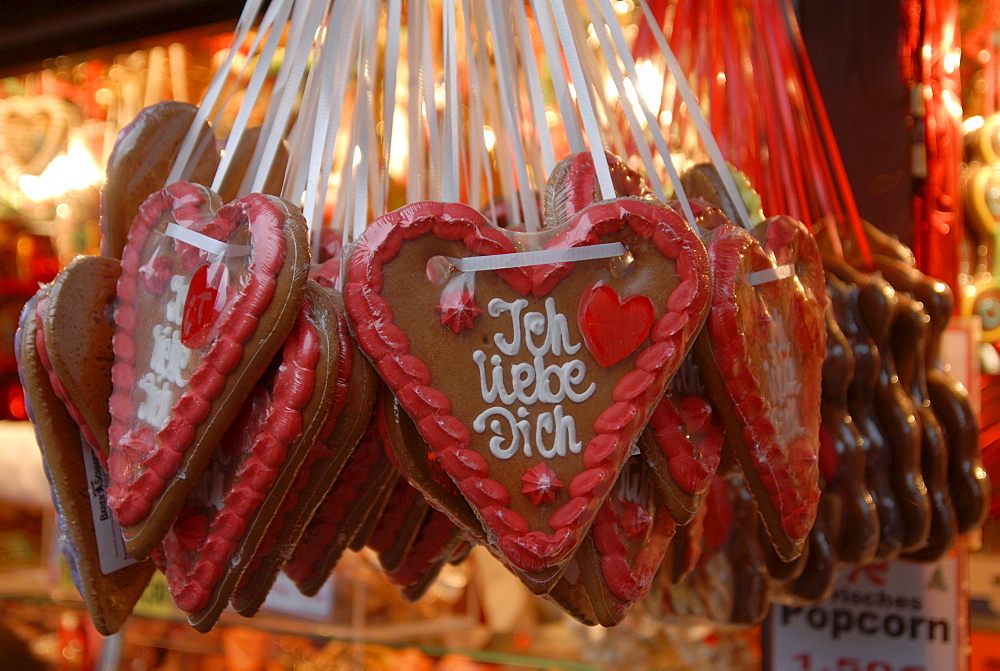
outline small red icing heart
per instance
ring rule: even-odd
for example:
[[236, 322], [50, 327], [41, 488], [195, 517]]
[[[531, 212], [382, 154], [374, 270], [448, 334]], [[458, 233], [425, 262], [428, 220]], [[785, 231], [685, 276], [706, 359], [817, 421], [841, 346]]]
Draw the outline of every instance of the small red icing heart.
[[199, 348], [204, 346], [208, 341], [211, 335], [211, 328], [218, 319], [219, 313], [216, 307], [218, 295], [218, 288], [210, 283], [208, 278], [209, 264], [200, 267], [192, 277], [188, 290], [183, 310], [181, 340], [184, 345], [190, 348]]
[[621, 300], [613, 288], [600, 282], [585, 291], [580, 302], [578, 317], [582, 336], [587, 347], [599, 364], [606, 368], [627, 357], [645, 341], [651, 329], [654, 319], [654, 308], [651, 300], [643, 295], [633, 295]]

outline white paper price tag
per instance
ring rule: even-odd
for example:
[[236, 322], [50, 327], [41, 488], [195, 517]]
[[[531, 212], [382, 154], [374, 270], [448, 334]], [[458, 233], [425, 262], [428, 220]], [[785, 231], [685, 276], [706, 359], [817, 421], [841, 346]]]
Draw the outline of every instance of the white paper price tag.
[[107, 504], [107, 488], [109, 484], [109, 476], [101, 465], [94, 450], [86, 441], [81, 439], [87, 481], [101, 570], [104, 575], [110, 574], [136, 562], [127, 552], [121, 529], [112, 516]]
[[766, 625], [765, 650], [766, 668], [775, 671], [936, 671], [958, 669], [960, 641], [958, 562], [953, 556], [931, 565], [896, 562], [842, 570], [833, 594], [827, 601], [812, 607], [773, 605]]

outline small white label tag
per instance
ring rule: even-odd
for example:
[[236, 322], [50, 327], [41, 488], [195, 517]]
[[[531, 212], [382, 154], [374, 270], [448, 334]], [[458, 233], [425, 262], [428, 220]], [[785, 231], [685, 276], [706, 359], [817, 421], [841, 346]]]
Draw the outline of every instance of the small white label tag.
[[82, 447], [92, 513], [100, 563], [101, 572], [107, 575], [137, 562], [127, 553], [121, 529], [115, 521], [107, 504], [107, 496], [106, 491], [109, 484], [109, 477], [101, 465], [93, 448], [83, 439]]

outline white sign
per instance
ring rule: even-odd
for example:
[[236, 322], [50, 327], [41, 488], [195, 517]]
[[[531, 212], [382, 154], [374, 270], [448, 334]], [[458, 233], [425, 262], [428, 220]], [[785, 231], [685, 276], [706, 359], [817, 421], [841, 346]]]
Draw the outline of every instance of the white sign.
[[900, 562], [842, 569], [835, 590], [829, 599], [819, 605], [802, 607], [773, 605], [767, 622], [765, 641], [767, 668], [773, 671], [944, 671], [958, 669], [962, 635], [959, 614], [959, 589], [957, 559], [951, 555], [938, 563], [928, 565]]
[[328, 580], [314, 597], [306, 597], [300, 593], [293, 582], [284, 573], [279, 572], [277, 578], [262, 607], [265, 609], [303, 618], [320, 621], [327, 621], [332, 617], [334, 601], [334, 579]]
[[107, 575], [137, 562], [127, 553], [121, 529], [114, 519], [108, 506], [106, 492], [110, 482], [109, 476], [102, 466], [95, 451], [81, 435], [81, 441], [97, 547], [101, 572]]

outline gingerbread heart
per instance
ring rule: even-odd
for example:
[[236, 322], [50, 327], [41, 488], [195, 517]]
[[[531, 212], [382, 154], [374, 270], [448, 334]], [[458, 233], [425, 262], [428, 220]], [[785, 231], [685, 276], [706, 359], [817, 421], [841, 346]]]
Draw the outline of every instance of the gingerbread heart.
[[819, 498], [818, 469], [821, 370], [825, 352], [825, 281], [817, 247], [807, 229], [787, 216], [769, 219], [758, 227], [758, 236], [765, 239], [764, 247], [742, 228], [724, 224], [712, 230], [708, 242], [713, 282], [712, 308], [706, 327], [696, 343], [695, 354], [715, 406], [720, 410], [729, 446], [741, 464], [775, 548], [782, 559], [792, 559], [801, 552], [815, 517]]
[[[307, 231], [301, 213], [280, 199], [253, 193], [219, 209], [217, 197], [202, 186], [176, 182], [146, 199], [131, 228], [123, 256], [115, 306], [113, 350], [109, 470], [111, 481], [107, 500], [123, 529], [130, 554], [145, 558], [158, 543], [207, 464], [214, 448], [237, 414], [248, 391], [265, 370], [292, 327], [302, 299], [309, 263]], [[201, 292], [188, 290], [198, 280]]]
[[[556, 165], [547, 181], [543, 200], [544, 218], [547, 226], [554, 228], [565, 224], [580, 211], [601, 200], [600, 189], [592, 154], [588, 150], [568, 156]], [[652, 193], [642, 175], [628, 167], [626, 163], [610, 152], [604, 152], [616, 196], [643, 198], [651, 198]]]
[[[120, 258], [127, 239], [129, 229], [141, 205], [149, 195], [163, 187], [174, 165], [182, 143], [196, 116], [197, 108], [190, 104], [168, 99], [144, 108], [119, 132], [107, 161], [100, 205], [101, 252], [104, 256]], [[199, 184], [210, 184], [221, 160], [209, 123], [202, 123], [188, 174], [181, 179]]]
[[285, 561], [298, 543], [310, 519], [329, 492], [364, 432], [367, 422], [361, 418], [370, 416], [376, 393], [377, 376], [357, 349], [348, 332], [341, 296], [336, 290], [324, 288], [329, 301], [324, 310], [325, 319], [335, 319], [339, 352], [334, 394], [327, 418], [259, 546], [231, 599], [234, 610], [244, 616], [251, 617], [263, 603]]
[[668, 546], [676, 531], [676, 525], [667, 508], [660, 503], [658, 489], [654, 484], [650, 468], [639, 455], [631, 458], [622, 470], [614, 490], [601, 507], [589, 535], [577, 555], [586, 588], [597, 619], [603, 627], [617, 626], [633, 605], [645, 597], [666, 555]]
[[[504, 233], [466, 205], [427, 202], [410, 205], [373, 221], [349, 258], [345, 300], [358, 343], [419, 429], [438, 460], [483, 521], [484, 528], [508, 563], [544, 584], [551, 584], [579, 545], [655, 404], [705, 319], [709, 284], [704, 247], [694, 232], [674, 210], [642, 200], [620, 199], [586, 207], [563, 228], [541, 234], [550, 238], [541, 246], [532, 234]], [[584, 296], [600, 284], [608, 286], [623, 302], [637, 295], [652, 303], [654, 320], [648, 337], [623, 359], [604, 367], [586, 345], [578, 316]], [[438, 257], [452, 257], [462, 265], [484, 256], [503, 267], [476, 272], [439, 272]], [[592, 245], [620, 243], [614, 258], [584, 260]], [[508, 259], [502, 257], [532, 246], [538, 251]]]
[[661, 492], [661, 499], [678, 525], [688, 524], [700, 509], [702, 499], [720, 463], [724, 434], [718, 415], [713, 408], [693, 357], [687, 356], [669, 386], [663, 398], [653, 411], [649, 424], [640, 438], [641, 451], [649, 463]]
[[25, 304], [15, 336], [15, 352], [20, 380], [25, 392], [26, 411], [33, 425], [51, 492], [58, 530], [57, 544], [66, 560], [70, 575], [83, 600], [95, 628], [103, 635], [108, 636], [118, 631], [129, 616], [155, 570], [151, 562], [130, 562], [126, 556], [112, 557], [114, 564], [101, 559], [112, 549], [114, 535], [120, 533], [108, 516], [100, 495], [107, 477], [97, 457], [97, 448], [86, 441], [78, 425], [51, 385], [51, 366], [45, 344], [45, 326], [38, 304], [48, 293], [50, 287], [44, 286]]
[[40, 308], [45, 325], [45, 349], [51, 364], [50, 379], [53, 388], [79, 426], [85, 440], [96, 448], [99, 457], [105, 468], [108, 451], [108, 429], [110, 422], [108, 399], [111, 393], [112, 331], [108, 310], [114, 298], [120, 267], [116, 260], [102, 257], [81, 256], [71, 262], [55, 279]]
[[309, 282], [296, 323], [266, 374], [250, 391], [238, 420], [231, 425], [174, 521], [154, 557], [165, 574], [169, 590], [179, 608], [188, 614], [189, 623], [201, 632], [212, 629], [254, 555], [326, 418], [334, 395], [338, 352], [332, 304], [323, 288]]

